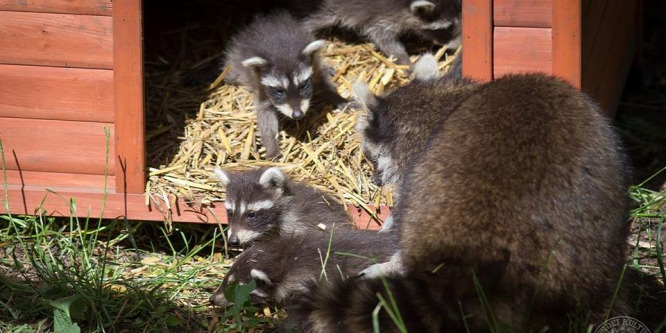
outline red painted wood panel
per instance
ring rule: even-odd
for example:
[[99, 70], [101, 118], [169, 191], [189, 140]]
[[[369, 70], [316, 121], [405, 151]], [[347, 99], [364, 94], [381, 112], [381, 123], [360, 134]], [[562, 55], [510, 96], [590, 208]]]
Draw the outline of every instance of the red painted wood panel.
[[0, 10], [5, 11], [45, 12], [48, 13], [63, 13], [110, 16], [112, 13], [112, 0], [0, 0]]
[[7, 64], [41, 65], [63, 67], [76, 67], [109, 69], [113, 68], [112, 18], [104, 16], [92, 16], [61, 14], [18, 12], [0, 12], [0, 63]]
[[542, 72], [550, 74], [552, 66], [551, 33], [551, 29], [547, 28], [518, 28], [496, 27], [494, 33], [494, 77], [497, 78], [510, 73], [533, 72]]
[[[106, 138], [104, 128], [108, 128], [111, 133], [110, 142], [113, 143], [113, 125], [101, 123], [66, 121], [11, 118], [0, 118], [0, 137], [4, 147], [7, 169], [16, 170], [92, 174], [104, 175], [106, 154]], [[114, 154], [113, 144], [109, 146], [109, 174], [114, 174], [115, 165], [112, 163]]]
[[553, 75], [563, 78], [579, 89], [581, 86], [581, 28], [582, 10], [580, 1], [553, 1], [552, 56], [552, 71]]
[[113, 72], [109, 70], [64, 68], [14, 65], [0, 65], [0, 117], [8, 117], [63, 120], [74, 120], [111, 123], [114, 119], [113, 110]]
[[[152, 202], [146, 207], [144, 194], [132, 194], [108, 193], [105, 202], [103, 193], [57, 192], [58, 195], [41, 190], [22, 190], [14, 188], [9, 190], [10, 204], [10, 213], [15, 214], [34, 214], [37, 208], [42, 207], [49, 215], [58, 216], [70, 216], [69, 202], [70, 198], [75, 198], [77, 203], [76, 215], [82, 217], [89, 216], [93, 218], [103, 217], [109, 219], [126, 217], [133, 220], [156, 221], [164, 221], [163, 212], [170, 212], [172, 221], [179, 222], [226, 223], [226, 212], [222, 202], [215, 202], [211, 208], [215, 212], [214, 216], [208, 209], [201, 210], [187, 205], [182, 198], [178, 198], [170, 210], [166, 209], [161, 203], [159, 208]], [[350, 205], [350, 213], [359, 228], [375, 230], [379, 229], [380, 225], [374, 222], [368, 223], [370, 219], [367, 213]], [[382, 205], [380, 217], [384, 219], [389, 215], [389, 209]], [[0, 205], [0, 214], [5, 213], [4, 206]], [[107, 204], [102, 212], [103, 203]]]
[[492, 21], [493, 19], [492, 0], [464, 0], [462, 10], [462, 33], [463, 37], [462, 42], [464, 51], [463, 54], [463, 75], [476, 80], [485, 81], [490, 81], [493, 77], [493, 34]]
[[[6, 170], [7, 183], [9, 187], [13, 189], [36, 190], [43, 190], [48, 189], [59, 192], [59, 191], [78, 192], [103, 193], [105, 177], [104, 175], [73, 174], [67, 173], [45, 172], [28, 171]], [[107, 176], [107, 187], [112, 190], [115, 183], [115, 176]], [[4, 187], [4, 180], [0, 176], [0, 186]]]
[[116, 186], [116, 192], [139, 193], [144, 193], [146, 175], [145, 156], [145, 136], [143, 74], [143, 57], [141, 4], [140, 0], [115, 1], [113, 14], [114, 40], [114, 53], [115, 65], [114, 69], [115, 105], [115, 120], [116, 130], [115, 147], [117, 155], [115, 159], [116, 166], [119, 176], [122, 172], [123, 177], [119, 177]]
[[552, 26], [552, 9], [553, 3], [560, 2], [564, 2], [559, 0], [494, 0], [493, 7], [493, 14], [494, 26], [509, 27], [535, 27], [548, 28]]

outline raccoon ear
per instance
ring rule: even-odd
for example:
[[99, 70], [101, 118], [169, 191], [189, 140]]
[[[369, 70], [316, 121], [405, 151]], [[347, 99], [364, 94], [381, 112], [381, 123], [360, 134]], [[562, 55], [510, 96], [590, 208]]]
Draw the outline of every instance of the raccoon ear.
[[424, 53], [420, 58], [414, 65], [414, 69], [412, 75], [413, 79], [423, 80], [427, 80], [437, 78], [439, 75], [439, 70], [438, 66], [437, 61], [434, 56], [430, 53]]
[[225, 187], [229, 184], [230, 180], [229, 175], [219, 167], [215, 167], [214, 170], [215, 173], [220, 181]]
[[377, 98], [371, 91], [369, 87], [365, 82], [361, 81], [357, 81], [352, 84], [352, 90], [355, 96], [357, 101], [361, 104], [364, 109], [368, 110], [377, 104]]
[[410, 12], [415, 15], [422, 15], [429, 14], [433, 12], [436, 6], [433, 2], [426, 0], [415, 0], [417, 1], [413, 1], [410, 5]]
[[254, 57], [248, 58], [242, 61], [242, 65], [247, 68], [253, 68], [258, 69], [263, 67], [267, 65], [268, 61], [260, 57], [256, 56]]
[[316, 52], [323, 47], [324, 43], [325, 43], [324, 40], [317, 40], [312, 42], [305, 47], [301, 53], [304, 56], [309, 57], [313, 55]]
[[261, 176], [259, 182], [264, 188], [283, 188], [286, 177], [282, 171], [282, 170], [276, 167], [273, 167], [266, 170]]

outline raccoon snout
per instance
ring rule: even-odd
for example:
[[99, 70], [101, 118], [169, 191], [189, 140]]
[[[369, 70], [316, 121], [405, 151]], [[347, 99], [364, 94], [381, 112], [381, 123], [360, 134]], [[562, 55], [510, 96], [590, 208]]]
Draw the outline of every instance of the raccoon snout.
[[229, 245], [236, 247], [241, 245], [239, 238], [235, 235], [231, 235], [229, 239]]
[[212, 305], [220, 306], [221, 307], [227, 307], [233, 304], [226, 300], [223, 293], [215, 293], [209, 297], [209, 300]]
[[295, 110], [292, 115], [292, 118], [296, 120], [299, 120], [303, 118], [304, 117], [304, 113], [303, 112], [299, 110]]

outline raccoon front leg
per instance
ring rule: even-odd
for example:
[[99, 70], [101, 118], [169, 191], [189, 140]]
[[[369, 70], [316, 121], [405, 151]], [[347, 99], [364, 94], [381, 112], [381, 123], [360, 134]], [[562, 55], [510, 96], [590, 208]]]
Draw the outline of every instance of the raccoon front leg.
[[384, 25], [379, 25], [365, 31], [367, 36], [384, 54], [397, 57], [396, 63], [400, 65], [408, 65], [412, 68], [410, 59], [404, 46], [399, 40], [399, 34]]
[[277, 137], [279, 126], [277, 115], [270, 103], [266, 102], [260, 102], [257, 108], [258, 125], [263, 144], [266, 149], [266, 158], [269, 159], [276, 157], [279, 153], [279, 147]]
[[314, 34], [322, 30], [330, 28], [337, 25], [338, 21], [337, 16], [331, 13], [320, 12], [306, 18], [303, 22], [305, 29], [311, 33]]
[[323, 79], [319, 86], [317, 90], [317, 94], [319, 95], [319, 99], [325, 102], [329, 103], [333, 105], [338, 109], [343, 110], [347, 105], [349, 101], [343, 97], [338, 94], [337, 90], [333, 84], [327, 79]]

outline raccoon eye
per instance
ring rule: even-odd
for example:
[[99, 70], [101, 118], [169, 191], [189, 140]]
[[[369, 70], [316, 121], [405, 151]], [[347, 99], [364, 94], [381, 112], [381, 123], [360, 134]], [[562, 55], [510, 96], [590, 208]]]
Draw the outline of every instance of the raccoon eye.
[[299, 85], [299, 88], [300, 92], [305, 94], [310, 92], [311, 88], [311, 79], [308, 79]]
[[279, 99], [283, 98], [286, 94], [286, 90], [282, 88], [271, 88], [271, 94], [275, 97], [273, 98]]
[[256, 217], [256, 212], [252, 211], [247, 213], [247, 218], [252, 219]]

